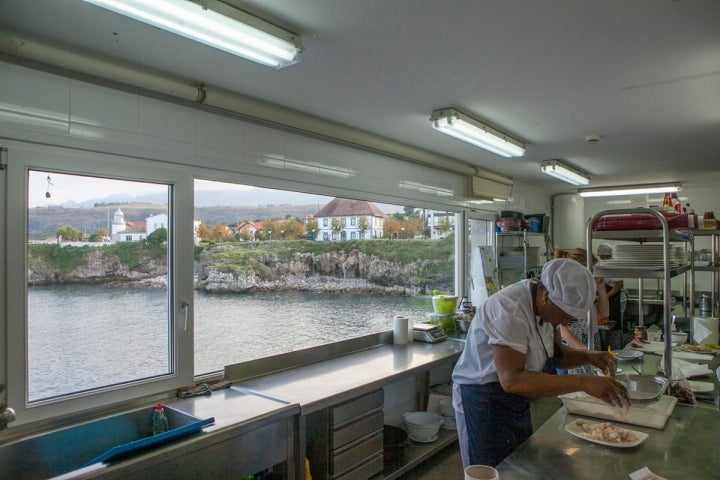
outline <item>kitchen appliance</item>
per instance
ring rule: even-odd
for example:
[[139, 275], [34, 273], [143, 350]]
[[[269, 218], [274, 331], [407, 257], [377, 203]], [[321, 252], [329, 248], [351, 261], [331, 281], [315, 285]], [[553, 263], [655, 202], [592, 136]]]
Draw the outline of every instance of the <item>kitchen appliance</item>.
[[708, 317], [712, 316], [712, 304], [710, 296], [706, 294], [701, 294], [699, 298], [699, 313], [701, 317]]
[[447, 336], [438, 325], [426, 324], [415, 324], [413, 331], [413, 340], [429, 343], [435, 343], [443, 341], [447, 339]]

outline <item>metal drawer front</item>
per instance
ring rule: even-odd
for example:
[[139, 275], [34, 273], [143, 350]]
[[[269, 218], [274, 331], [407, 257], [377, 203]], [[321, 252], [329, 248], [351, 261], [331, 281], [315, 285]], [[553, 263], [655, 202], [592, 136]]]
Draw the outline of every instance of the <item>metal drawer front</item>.
[[331, 430], [331, 435], [330, 448], [337, 449], [351, 442], [369, 434], [379, 429], [383, 429], [384, 417], [382, 408], [370, 414], [349, 423], [345, 424], [341, 427]]
[[380, 430], [368, 436], [362, 438], [357, 441], [352, 443], [345, 447], [340, 451], [333, 452], [330, 468], [331, 473], [339, 474], [349, 469], [367, 458], [383, 453], [383, 431]]
[[351, 400], [343, 404], [338, 405], [331, 408], [331, 426], [335, 426], [349, 420], [354, 417], [362, 415], [383, 405], [384, 397], [384, 391], [381, 389], [364, 396]]
[[381, 453], [380, 455], [369, 460], [369, 461], [350, 471], [337, 476], [332, 476], [333, 480], [366, 480], [383, 471], [383, 456]]

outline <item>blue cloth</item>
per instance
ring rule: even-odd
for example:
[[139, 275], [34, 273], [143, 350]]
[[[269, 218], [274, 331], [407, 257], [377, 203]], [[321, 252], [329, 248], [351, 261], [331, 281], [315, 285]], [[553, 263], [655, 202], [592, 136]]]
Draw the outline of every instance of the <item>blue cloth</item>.
[[467, 433], [469, 464], [478, 464], [496, 466], [520, 445], [532, 435], [532, 428], [529, 397], [505, 392], [498, 381], [486, 384], [480, 385], [475, 384], [465, 385], [460, 385], [461, 396]]

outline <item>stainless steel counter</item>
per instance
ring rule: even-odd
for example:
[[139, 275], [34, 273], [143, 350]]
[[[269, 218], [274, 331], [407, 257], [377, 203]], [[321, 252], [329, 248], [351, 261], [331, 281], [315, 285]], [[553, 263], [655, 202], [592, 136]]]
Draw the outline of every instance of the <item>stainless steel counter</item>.
[[522, 445], [497, 467], [502, 480], [550, 478], [595, 479], [615, 479], [628, 478], [629, 474], [645, 466], [658, 475], [668, 479], [701, 479], [720, 478], [720, 459], [717, 454], [720, 428], [720, 414], [717, 410], [681, 405], [677, 405], [663, 430], [627, 425], [629, 429], [646, 433], [650, 436], [640, 445], [630, 448], [607, 447], [578, 438], [566, 432], [565, 425], [580, 417], [570, 414], [563, 407], [556, 413]]
[[464, 342], [445, 341], [434, 344], [416, 342], [406, 345], [380, 345], [350, 354], [235, 383], [240, 387], [264, 396], [300, 405], [301, 413], [303, 415], [367, 393], [440, 364], [458, 360], [464, 346]]
[[[717, 454], [720, 440], [720, 411], [718, 407], [718, 382], [714, 375], [692, 380], [709, 382], [715, 385], [714, 391], [695, 405], [677, 404], [663, 430], [611, 422], [629, 429], [646, 433], [650, 436], [640, 445], [630, 448], [609, 447], [589, 442], [569, 434], [564, 428], [567, 424], [580, 417], [569, 413], [563, 406], [522, 445], [498, 466], [502, 480], [535, 479], [539, 478], [606, 479], [628, 478], [629, 474], [645, 466], [656, 474], [668, 479], [720, 478], [720, 459]], [[661, 356], [647, 352], [641, 360], [617, 364], [626, 372], [633, 372], [633, 366], [644, 373], [656, 374]], [[720, 362], [720, 354], [708, 362], [713, 371]]]

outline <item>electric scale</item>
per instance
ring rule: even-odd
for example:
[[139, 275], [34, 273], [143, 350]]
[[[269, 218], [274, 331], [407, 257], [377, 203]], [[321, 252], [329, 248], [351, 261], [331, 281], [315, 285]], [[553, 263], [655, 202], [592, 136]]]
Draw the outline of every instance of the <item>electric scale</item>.
[[415, 324], [413, 330], [413, 339], [416, 341], [420, 341], [430, 343], [435, 343], [443, 341], [447, 339], [447, 335], [442, 330], [439, 326], [431, 324], [424, 324]]

